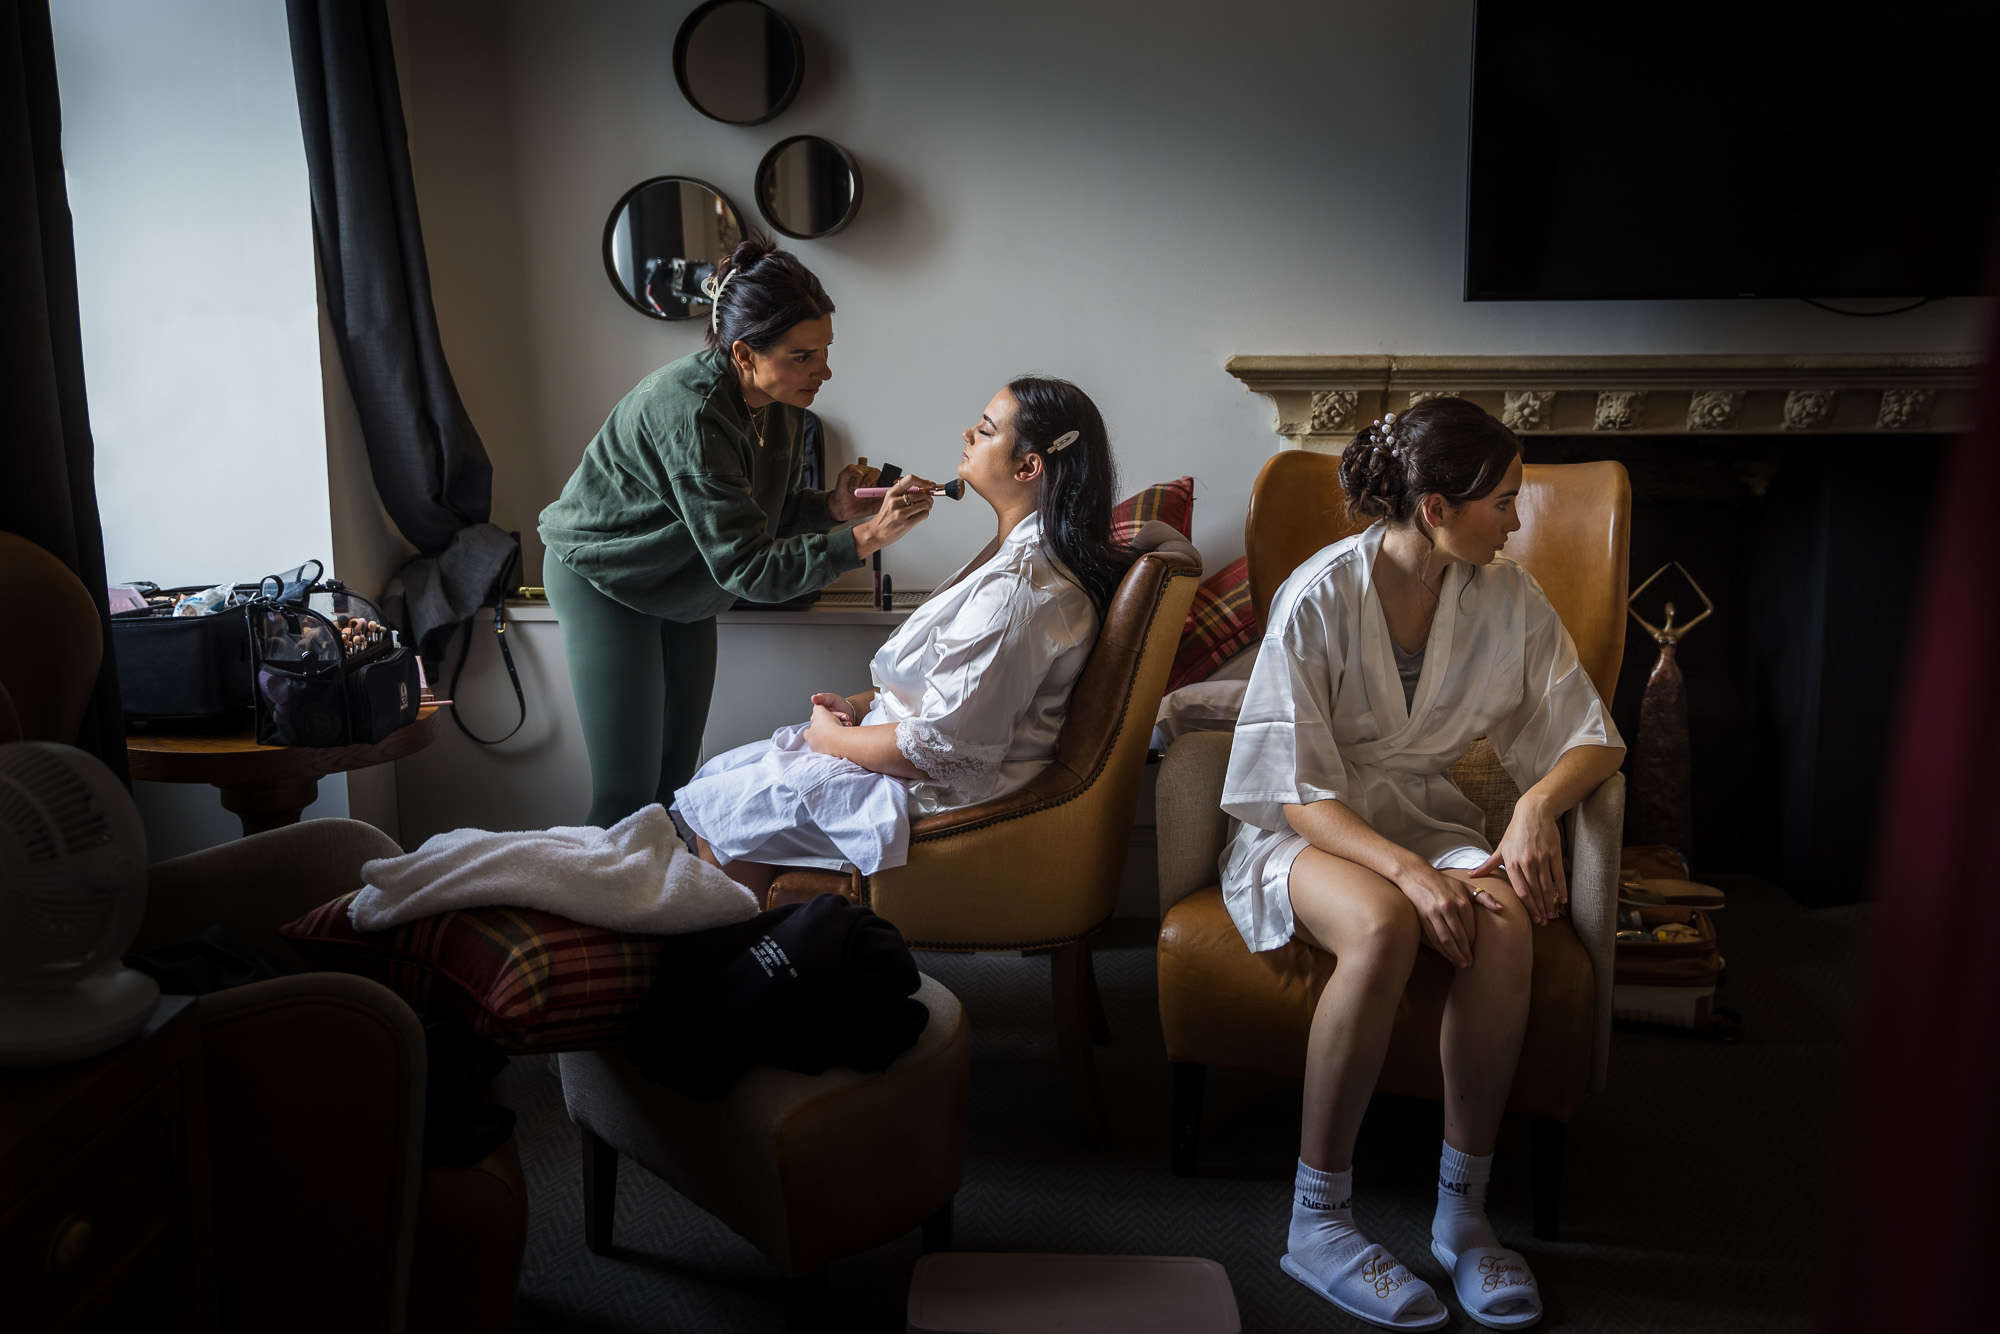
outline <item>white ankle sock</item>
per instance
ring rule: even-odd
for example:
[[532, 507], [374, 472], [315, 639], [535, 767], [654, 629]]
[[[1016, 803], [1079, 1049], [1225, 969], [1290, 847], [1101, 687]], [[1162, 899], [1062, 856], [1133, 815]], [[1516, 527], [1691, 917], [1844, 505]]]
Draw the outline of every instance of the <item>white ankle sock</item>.
[[1330, 1272], [1367, 1246], [1368, 1241], [1354, 1224], [1352, 1202], [1352, 1169], [1332, 1174], [1312, 1167], [1299, 1159], [1295, 1184], [1294, 1208], [1288, 1236], [1288, 1249], [1311, 1268]]
[[1384, 1249], [1367, 1238], [1353, 1223], [1351, 1170], [1336, 1173], [1317, 1170], [1300, 1159], [1297, 1170], [1293, 1215], [1288, 1238], [1288, 1252], [1279, 1262], [1286, 1272], [1345, 1311], [1377, 1325], [1410, 1329], [1436, 1328], [1448, 1315], [1433, 1290]]
[[1463, 1153], [1444, 1143], [1442, 1149], [1439, 1177], [1438, 1201], [1433, 1223], [1433, 1240], [1455, 1256], [1468, 1248], [1497, 1246], [1499, 1242], [1486, 1215], [1484, 1205], [1493, 1160], [1491, 1155], [1479, 1157]]

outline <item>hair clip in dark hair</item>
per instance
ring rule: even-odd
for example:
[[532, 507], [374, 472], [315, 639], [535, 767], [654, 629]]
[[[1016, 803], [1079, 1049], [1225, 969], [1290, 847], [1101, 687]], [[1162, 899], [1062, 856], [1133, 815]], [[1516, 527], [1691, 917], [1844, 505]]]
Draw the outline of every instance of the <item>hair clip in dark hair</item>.
[[718, 280], [717, 276], [712, 272], [702, 280], [701, 287], [711, 303], [711, 329], [719, 334], [719, 308], [720, 298], [729, 281], [736, 276], [737, 270], [733, 265]]
[[1080, 431], [1073, 429], [1063, 433], [1050, 443], [1046, 452], [1051, 454], [1061, 451], [1077, 441], [1080, 437]]

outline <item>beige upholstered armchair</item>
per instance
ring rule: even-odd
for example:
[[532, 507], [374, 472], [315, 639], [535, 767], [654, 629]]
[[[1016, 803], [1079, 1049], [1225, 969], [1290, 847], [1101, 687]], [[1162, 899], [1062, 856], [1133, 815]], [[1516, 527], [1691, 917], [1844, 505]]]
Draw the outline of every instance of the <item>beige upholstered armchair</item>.
[[1106, 1132], [1090, 1040], [1106, 1037], [1091, 965], [1090, 936], [1114, 911], [1154, 717], [1197, 585], [1200, 565], [1189, 549], [1151, 551], [1135, 560], [1112, 597], [1100, 633], [1076, 686], [1054, 761], [1025, 788], [974, 806], [921, 819], [913, 825], [907, 864], [862, 879], [804, 870], [781, 875], [771, 887], [773, 904], [830, 891], [856, 898], [897, 926], [914, 949], [1050, 952], [1059, 1049], [1085, 1140], [1099, 1142]]
[[[1209, 732], [1180, 737], [1165, 757], [1156, 792], [1162, 922], [1158, 947], [1159, 1004], [1166, 1045], [1173, 1067], [1173, 1168], [1183, 1175], [1196, 1170], [1205, 1071], [1210, 1065], [1301, 1078], [1310, 1020], [1336, 959], [1301, 943], [1251, 955], [1223, 906], [1217, 867], [1229, 825], [1219, 806], [1230, 746], [1229, 734]], [[1530, 1017], [1509, 1111], [1533, 1119], [1535, 1234], [1552, 1238], [1557, 1226], [1563, 1131], [1585, 1092], [1604, 1087], [1609, 1053], [1615, 900], [1622, 841], [1623, 777], [1613, 774], [1567, 820], [1571, 898], [1569, 916], [1536, 929]], [[1534, 575], [1569, 629], [1585, 669], [1608, 702], [1622, 658], [1628, 568], [1629, 480], [1617, 463], [1527, 467], [1518, 505], [1522, 523], [1506, 553]], [[1254, 487], [1247, 531], [1249, 570], [1260, 622], [1284, 578], [1311, 552], [1364, 526], [1348, 516], [1338, 481], [1338, 456], [1289, 451], [1271, 458]], [[1383, 1092], [1442, 1099], [1438, 1031], [1452, 967], [1430, 951], [1419, 951], [1378, 1087]], [[1485, 813], [1486, 834], [1497, 843], [1519, 794], [1483, 739], [1450, 772]]]

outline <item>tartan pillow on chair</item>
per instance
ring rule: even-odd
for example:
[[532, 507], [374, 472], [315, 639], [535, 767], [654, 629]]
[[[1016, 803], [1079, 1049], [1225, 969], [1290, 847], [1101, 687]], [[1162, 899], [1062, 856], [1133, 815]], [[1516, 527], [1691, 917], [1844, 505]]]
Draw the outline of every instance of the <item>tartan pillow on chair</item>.
[[314, 967], [369, 977], [392, 989], [421, 1014], [456, 1016], [512, 1054], [618, 1046], [630, 1021], [651, 988], [665, 937], [629, 934], [582, 924], [538, 910], [494, 906], [442, 913], [379, 932], [357, 931], [348, 918], [349, 892], [278, 929]]
[[1172, 481], [1149, 486], [1116, 505], [1112, 513], [1110, 535], [1115, 546], [1129, 547], [1137, 530], [1148, 521], [1159, 520], [1168, 524], [1184, 536], [1191, 538], [1194, 480], [1190, 475]]
[[1206, 678], [1223, 663], [1256, 640], [1257, 625], [1248, 576], [1247, 557], [1241, 558], [1203, 581], [1197, 590], [1165, 688], [1170, 691]]

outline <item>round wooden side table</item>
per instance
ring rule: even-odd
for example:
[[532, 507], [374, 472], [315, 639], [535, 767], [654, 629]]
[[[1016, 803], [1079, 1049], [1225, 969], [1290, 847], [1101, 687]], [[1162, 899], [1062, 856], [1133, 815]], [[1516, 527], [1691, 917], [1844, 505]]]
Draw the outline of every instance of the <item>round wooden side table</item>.
[[245, 836], [298, 821], [303, 810], [314, 801], [319, 777], [393, 761], [423, 749], [432, 739], [438, 705], [425, 705], [414, 722], [373, 743], [331, 747], [274, 746], [258, 744], [251, 729], [221, 733], [139, 733], [126, 736], [130, 775], [137, 780], [211, 784], [220, 790], [222, 806], [240, 818]]

